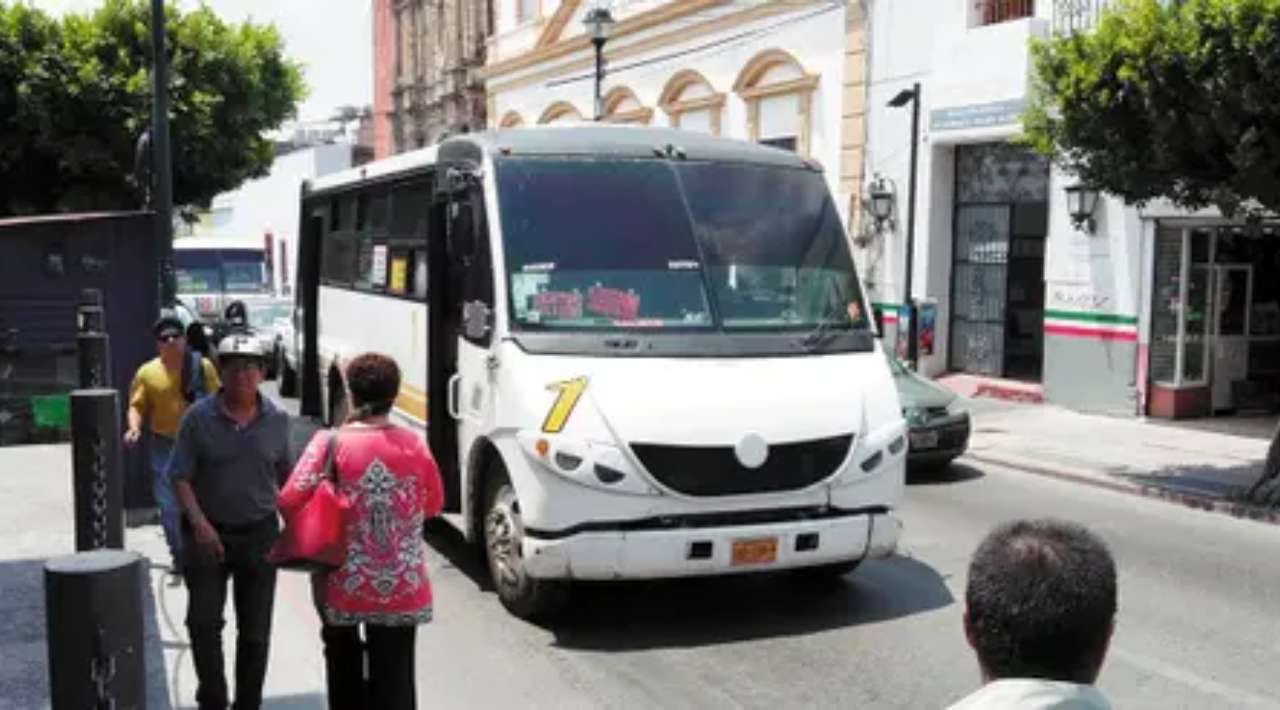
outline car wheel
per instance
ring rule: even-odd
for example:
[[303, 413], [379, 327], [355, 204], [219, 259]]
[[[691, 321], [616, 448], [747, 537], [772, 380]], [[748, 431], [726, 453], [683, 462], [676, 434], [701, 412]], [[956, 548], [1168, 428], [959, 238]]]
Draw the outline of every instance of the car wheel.
[[507, 610], [516, 616], [525, 619], [546, 618], [562, 610], [567, 600], [568, 583], [563, 581], [535, 579], [527, 575], [523, 562], [523, 528], [518, 500], [513, 487], [503, 471], [497, 470], [490, 475], [483, 524], [485, 552], [492, 580], [500, 601]]

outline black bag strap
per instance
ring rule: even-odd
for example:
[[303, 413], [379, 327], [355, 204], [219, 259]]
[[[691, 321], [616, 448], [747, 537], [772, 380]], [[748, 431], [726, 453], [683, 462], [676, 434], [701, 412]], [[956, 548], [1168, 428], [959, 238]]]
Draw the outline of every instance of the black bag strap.
[[[181, 371], [181, 381], [180, 383], [182, 395], [188, 405], [193, 404], [195, 400], [194, 394], [192, 388], [192, 380], [196, 373], [192, 373], [192, 360], [190, 351], [184, 353]], [[203, 375], [202, 371], [199, 375]]]

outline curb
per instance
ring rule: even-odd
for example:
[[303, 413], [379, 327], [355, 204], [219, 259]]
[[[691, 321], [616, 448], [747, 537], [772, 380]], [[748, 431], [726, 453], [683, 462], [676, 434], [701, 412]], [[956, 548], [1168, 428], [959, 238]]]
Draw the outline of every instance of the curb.
[[964, 457], [983, 463], [991, 464], [1065, 481], [1082, 484], [1126, 494], [1164, 502], [1197, 510], [1225, 515], [1239, 519], [1280, 526], [1280, 511], [1259, 506], [1200, 495], [1171, 491], [1154, 486], [1123, 483], [1094, 475], [1032, 463], [1017, 457], [1005, 457], [977, 454], [970, 451]]

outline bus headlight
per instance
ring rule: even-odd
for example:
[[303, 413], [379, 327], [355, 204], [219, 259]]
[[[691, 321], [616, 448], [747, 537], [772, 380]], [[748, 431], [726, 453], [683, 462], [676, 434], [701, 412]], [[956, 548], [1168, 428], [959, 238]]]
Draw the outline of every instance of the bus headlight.
[[516, 435], [517, 439], [526, 455], [540, 467], [582, 485], [614, 492], [635, 495], [660, 495], [659, 491], [648, 483], [618, 447], [608, 444], [545, 434], [541, 432], [523, 432]]

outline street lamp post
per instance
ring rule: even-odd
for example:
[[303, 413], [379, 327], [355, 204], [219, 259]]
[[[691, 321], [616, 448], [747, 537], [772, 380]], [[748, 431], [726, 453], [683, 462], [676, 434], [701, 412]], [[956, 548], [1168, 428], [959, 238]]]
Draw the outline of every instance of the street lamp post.
[[176, 290], [172, 242], [172, 210], [173, 204], [168, 85], [168, 57], [166, 43], [164, 0], [151, 0], [152, 40], [152, 83], [153, 89], [151, 142], [153, 165], [152, 178], [153, 182], [152, 207], [154, 213], [159, 271], [159, 298], [161, 308], [170, 306], [176, 299]]
[[916, 82], [911, 89], [901, 91], [889, 103], [889, 107], [900, 108], [910, 103], [912, 107], [910, 160], [907, 213], [906, 258], [904, 288], [909, 314], [909, 324], [907, 361], [912, 370], [917, 369], [917, 319], [916, 304], [913, 292], [913, 268], [918, 156], [921, 91], [920, 83]]
[[609, 38], [610, 33], [615, 22], [610, 11], [606, 7], [598, 6], [590, 11], [583, 20], [595, 52], [594, 120], [599, 121], [603, 118], [602, 88], [605, 72], [604, 66], [603, 49]]

